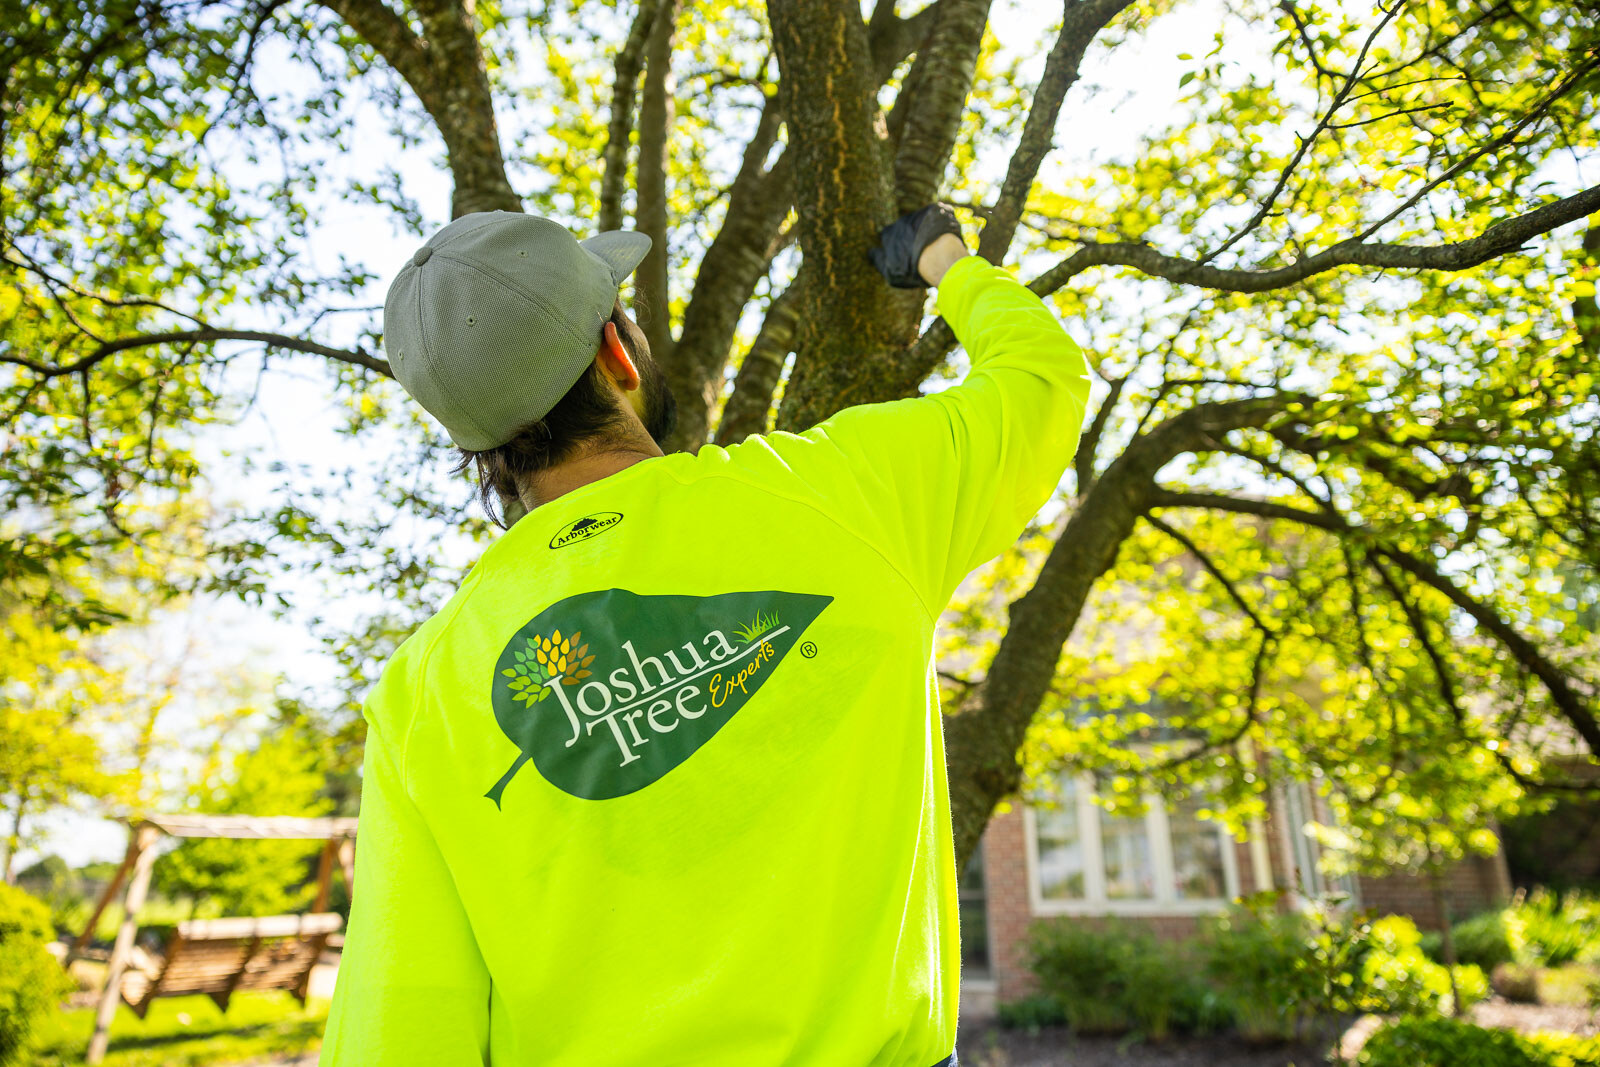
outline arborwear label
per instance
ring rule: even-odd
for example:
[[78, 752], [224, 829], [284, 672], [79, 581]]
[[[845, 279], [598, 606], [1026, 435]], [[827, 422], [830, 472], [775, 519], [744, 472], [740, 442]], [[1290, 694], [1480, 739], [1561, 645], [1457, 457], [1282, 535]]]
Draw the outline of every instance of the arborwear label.
[[825, 595], [774, 591], [734, 592], [710, 596], [640, 595], [619, 588], [578, 594], [548, 607], [516, 632], [495, 664], [492, 707], [500, 727], [522, 753], [486, 795], [499, 806], [505, 787], [528, 760], [547, 781], [575, 797], [597, 800], [623, 796], [652, 784], [698, 751], [759, 691], [800, 637], [833, 598]]
[[552, 537], [548, 547], [553, 549], [560, 548], [595, 536], [608, 530], [621, 521], [623, 517], [620, 513], [610, 512], [600, 512], [585, 516], [566, 525]]

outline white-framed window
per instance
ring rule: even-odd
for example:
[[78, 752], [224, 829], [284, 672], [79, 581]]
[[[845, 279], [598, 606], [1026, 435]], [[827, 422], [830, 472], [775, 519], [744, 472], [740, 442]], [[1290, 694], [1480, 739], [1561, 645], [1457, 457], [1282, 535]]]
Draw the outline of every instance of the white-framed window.
[[1195, 914], [1222, 910], [1238, 893], [1237, 859], [1233, 839], [1219, 823], [1197, 818], [1206, 802], [1197, 797], [1166, 807], [1158, 796], [1146, 796], [1146, 813], [1130, 817], [1112, 815], [1094, 804], [1092, 776], [1063, 773], [1056, 778], [1055, 805], [1024, 807], [1030, 899], [1033, 914]]
[[1317, 796], [1308, 782], [1296, 781], [1277, 788], [1276, 794], [1282, 817], [1285, 853], [1289, 856], [1292, 867], [1290, 874], [1291, 887], [1300, 904], [1324, 901], [1331, 897], [1342, 897], [1348, 906], [1359, 905], [1359, 883], [1353, 875], [1329, 876], [1322, 868], [1322, 847], [1307, 827], [1313, 822], [1333, 822], [1333, 813]]

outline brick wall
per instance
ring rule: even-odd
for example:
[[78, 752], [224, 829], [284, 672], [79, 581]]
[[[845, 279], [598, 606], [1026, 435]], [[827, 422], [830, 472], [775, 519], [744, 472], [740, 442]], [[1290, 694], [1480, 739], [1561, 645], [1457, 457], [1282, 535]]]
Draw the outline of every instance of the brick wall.
[[[1031, 908], [1027, 875], [1026, 825], [1022, 809], [1014, 804], [1010, 811], [991, 820], [982, 842], [989, 944], [996, 999], [1001, 1003], [1020, 999], [1033, 991], [1036, 983], [1026, 964], [1025, 947], [1029, 928], [1036, 919]], [[1446, 871], [1443, 887], [1457, 919], [1505, 902], [1511, 887], [1503, 853], [1493, 857], [1468, 859]], [[1360, 905], [1383, 914], [1410, 914], [1424, 930], [1438, 927], [1438, 912], [1427, 881], [1407, 874], [1378, 878], [1363, 878], [1359, 880]], [[1262, 825], [1273, 885], [1280, 890], [1295, 884], [1285, 854], [1281, 819], [1274, 810]], [[1145, 924], [1160, 937], [1182, 938], [1196, 934], [1201, 920], [1194, 916], [1128, 916], [1126, 921]], [[1248, 843], [1236, 842], [1235, 852], [1240, 894], [1259, 890]], [[1079, 918], [1074, 921], [1094, 922], [1094, 918]]]
[[[1029, 927], [1037, 920], [1031, 909], [1027, 873], [1025, 821], [1021, 808], [1013, 806], [1012, 810], [991, 820], [983, 840], [986, 901], [992, 973], [996, 986], [996, 999], [1002, 1003], [1022, 998], [1035, 990], [1035, 979], [1026, 964], [1025, 948]], [[1197, 933], [1199, 920], [1194, 916], [1168, 915], [1127, 917], [1125, 921], [1147, 926], [1160, 937], [1185, 938]], [[1247, 847], [1239, 845], [1236, 852], [1242, 893], [1254, 888]], [[1070, 921], [1095, 922], [1093, 917], [1079, 917]]]
[[1024, 962], [1023, 947], [1031, 917], [1028, 893], [1026, 863], [1025, 823], [1021, 808], [1013, 805], [1012, 810], [991, 820], [983, 837], [985, 888], [985, 902], [988, 920], [992, 974], [996, 983], [996, 998], [1002, 1002], [1018, 999], [1033, 989], [1033, 979]]
[[[1453, 865], [1443, 873], [1441, 890], [1448, 902], [1453, 920], [1457, 921], [1474, 913], [1504, 905], [1510, 896], [1510, 881], [1503, 852], [1490, 857], [1472, 857]], [[1393, 914], [1410, 915], [1422, 929], [1438, 929], [1441, 924], [1440, 908], [1428, 880], [1420, 876], [1401, 874], [1378, 878], [1364, 877], [1359, 879], [1361, 906], [1382, 915]]]

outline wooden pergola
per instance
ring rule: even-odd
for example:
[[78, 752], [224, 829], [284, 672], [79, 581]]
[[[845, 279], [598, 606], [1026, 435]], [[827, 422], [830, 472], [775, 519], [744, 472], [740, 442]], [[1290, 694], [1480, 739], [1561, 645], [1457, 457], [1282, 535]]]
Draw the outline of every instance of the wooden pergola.
[[[86, 1059], [89, 1064], [99, 1063], [107, 1051], [110, 1027], [119, 999], [125, 999], [142, 1018], [154, 997], [205, 993], [225, 1011], [232, 993], [241, 989], [286, 989], [304, 1003], [311, 970], [330, 936], [342, 926], [341, 916], [327, 912], [334, 868], [337, 864], [347, 888], [353, 892], [354, 841], [358, 819], [178, 814], [129, 817], [130, 839], [126, 855], [62, 963], [67, 966], [81, 955], [105, 909], [125, 885], [124, 912], [111, 952]], [[310, 914], [227, 918], [180, 923], [157, 970], [130, 969], [140, 911], [144, 905], [161, 836], [181, 838], [325, 839], [319, 864], [317, 893]]]

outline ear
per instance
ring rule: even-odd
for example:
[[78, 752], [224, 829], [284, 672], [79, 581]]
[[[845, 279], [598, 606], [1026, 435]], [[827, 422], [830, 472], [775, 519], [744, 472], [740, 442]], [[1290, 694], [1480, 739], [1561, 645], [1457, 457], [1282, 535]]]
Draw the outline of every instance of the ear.
[[640, 385], [640, 375], [636, 365], [621, 341], [615, 323], [608, 321], [603, 326], [602, 341], [597, 357], [602, 367], [624, 392], [636, 390]]

